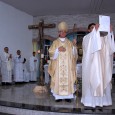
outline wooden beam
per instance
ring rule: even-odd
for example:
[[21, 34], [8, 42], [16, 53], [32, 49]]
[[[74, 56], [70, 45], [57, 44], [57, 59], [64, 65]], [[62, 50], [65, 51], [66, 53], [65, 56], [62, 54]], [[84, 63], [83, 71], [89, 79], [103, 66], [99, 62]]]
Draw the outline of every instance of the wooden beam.
[[[56, 26], [56, 24], [45, 24], [41, 27], [44, 28], [55, 28]], [[42, 26], [39, 24], [35, 25], [30, 25], [29, 24], [28, 29], [38, 29]]]

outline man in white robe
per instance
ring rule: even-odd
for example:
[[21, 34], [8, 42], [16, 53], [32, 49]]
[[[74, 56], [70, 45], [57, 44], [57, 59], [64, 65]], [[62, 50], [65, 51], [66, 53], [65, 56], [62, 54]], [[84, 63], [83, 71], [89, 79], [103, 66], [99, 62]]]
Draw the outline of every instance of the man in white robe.
[[1, 69], [2, 79], [2, 83], [12, 83], [12, 56], [13, 55], [9, 54], [9, 49], [10, 48], [6, 47], [4, 48], [4, 52], [1, 56]]
[[114, 37], [112, 31], [112, 29], [106, 36], [102, 37], [100, 35], [99, 29], [99, 25], [93, 23], [88, 26], [88, 28], [90, 33], [83, 38], [83, 49], [82, 68], [82, 96], [81, 101], [84, 105], [85, 106], [94, 107], [98, 106], [102, 107], [103, 106], [107, 106], [112, 105], [111, 92], [111, 86], [112, 70], [113, 54], [115, 50]]
[[19, 50], [17, 50], [17, 55], [14, 59], [14, 81], [17, 82], [23, 82], [24, 80], [24, 71], [23, 64], [25, 63], [26, 59], [21, 56], [21, 51]]
[[50, 58], [50, 62], [48, 67], [48, 71], [51, 77], [51, 92], [52, 92], [54, 97], [55, 97], [56, 102], [62, 101], [64, 98], [66, 102], [71, 102], [71, 98], [72, 100], [74, 97], [73, 93], [75, 92], [74, 86], [74, 82], [75, 84], [77, 78], [76, 74], [76, 70], [77, 52], [76, 43], [76, 39], [74, 39], [73, 44], [67, 37], [66, 39], [66, 34], [68, 30], [67, 24], [64, 22], [60, 22], [58, 26], [59, 32], [59, 38], [55, 40], [49, 49]]
[[30, 75], [31, 73], [30, 81], [37, 81], [37, 76], [38, 64], [38, 60], [36, 56], [36, 52], [33, 52], [33, 54], [30, 58]]

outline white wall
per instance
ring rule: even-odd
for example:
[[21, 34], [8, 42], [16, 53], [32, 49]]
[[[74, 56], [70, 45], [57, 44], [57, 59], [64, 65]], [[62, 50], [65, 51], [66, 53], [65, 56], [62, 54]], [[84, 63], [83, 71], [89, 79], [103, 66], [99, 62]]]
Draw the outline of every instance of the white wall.
[[34, 24], [33, 23], [33, 16], [27, 14], [11, 6], [4, 3], [0, 2], [0, 55], [3, 50], [3, 49], [5, 46], [9, 47], [10, 53], [14, 55], [15, 56], [18, 49], [22, 51], [22, 55], [27, 58], [29, 58], [32, 53], [33, 48], [32, 43], [32, 31], [30, 30], [28, 30], [28, 25]]

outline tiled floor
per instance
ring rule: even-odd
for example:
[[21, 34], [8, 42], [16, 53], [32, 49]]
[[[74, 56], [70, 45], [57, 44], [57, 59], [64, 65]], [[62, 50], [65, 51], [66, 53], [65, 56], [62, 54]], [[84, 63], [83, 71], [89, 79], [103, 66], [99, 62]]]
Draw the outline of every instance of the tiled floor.
[[[59, 102], [55, 102], [54, 98], [50, 92], [44, 94], [36, 95], [37, 94], [33, 93], [33, 90], [36, 85], [36, 83], [27, 83], [23, 84], [7, 85], [2, 86], [1, 84], [0, 89], [0, 105], [3, 106], [13, 107], [20, 108], [28, 109], [33, 110], [47, 111], [58, 112], [64, 112], [71, 113], [69, 112], [77, 113], [81, 113], [79, 112], [86, 113], [90, 113], [95, 111], [90, 108], [85, 108], [80, 102], [80, 97], [78, 97], [75, 99], [73, 99], [71, 103], [65, 102], [66, 101]], [[115, 85], [113, 85], [112, 96], [113, 104], [112, 106], [104, 107], [103, 106], [103, 110], [101, 110], [98, 108], [96, 108], [96, 113], [102, 112], [102, 111], [106, 113], [111, 113], [115, 112]], [[76, 95], [75, 96], [76, 98]]]

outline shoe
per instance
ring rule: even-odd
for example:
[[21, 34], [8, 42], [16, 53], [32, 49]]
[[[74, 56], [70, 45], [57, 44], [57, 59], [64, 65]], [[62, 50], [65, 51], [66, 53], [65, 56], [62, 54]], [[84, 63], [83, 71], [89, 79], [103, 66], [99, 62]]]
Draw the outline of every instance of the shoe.
[[102, 107], [98, 107], [98, 110], [101, 112], [103, 112], [103, 108]]
[[88, 110], [92, 110], [90, 111], [94, 112], [97, 110], [95, 108], [91, 107], [86, 107], [83, 109]]
[[65, 99], [65, 101], [71, 103], [71, 99]]
[[103, 112], [103, 109], [99, 108], [101, 109], [97, 109], [101, 112]]
[[97, 110], [94, 108], [91, 109], [93, 113], [94, 112]]
[[61, 102], [62, 100], [63, 99], [59, 99], [55, 100], [55, 102]]

